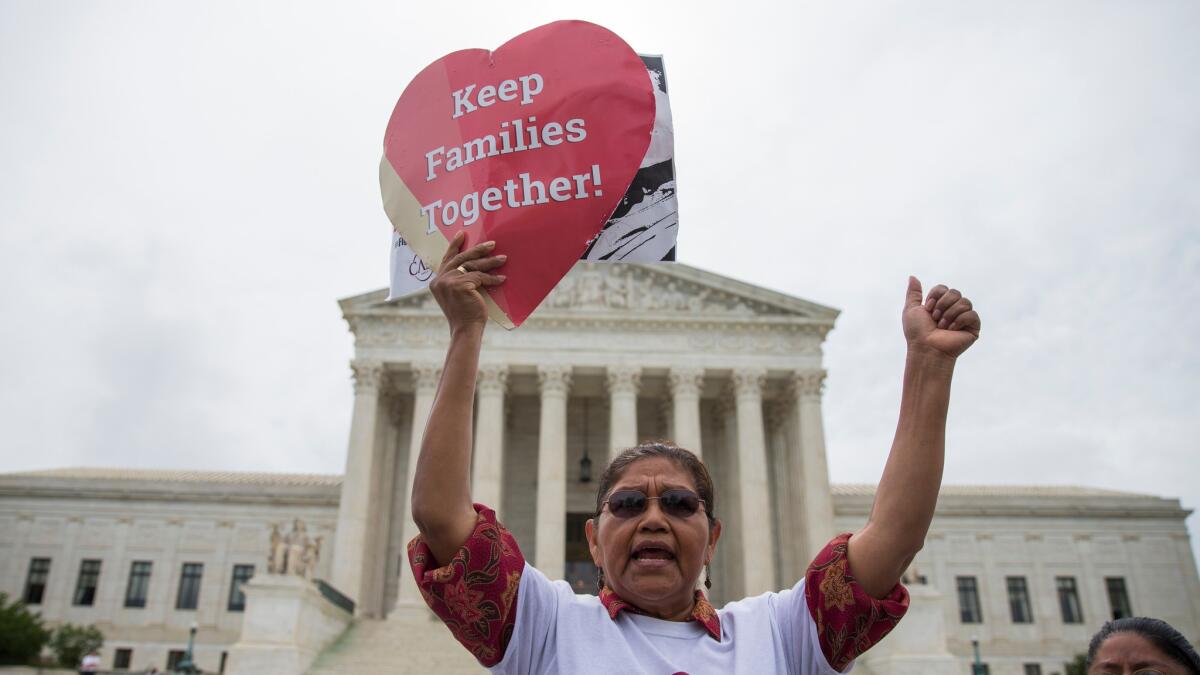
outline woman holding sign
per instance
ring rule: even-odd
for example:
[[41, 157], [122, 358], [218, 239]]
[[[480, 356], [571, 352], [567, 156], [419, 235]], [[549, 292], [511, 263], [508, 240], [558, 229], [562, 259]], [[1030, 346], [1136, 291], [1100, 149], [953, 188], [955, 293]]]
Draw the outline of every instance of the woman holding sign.
[[472, 505], [469, 476], [475, 379], [487, 315], [479, 289], [503, 283], [504, 277], [490, 272], [505, 263], [505, 256], [492, 256], [492, 241], [461, 252], [462, 233], [452, 241], [431, 288], [450, 324], [451, 342], [417, 463], [411, 509], [422, 534], [409, 545], [410, 562], [426, 602], [481, 663], [497, 673], [832, 673], [842, 671], [893, 628], [906, 611], [909, 597], [899, 578], [923, 544], [934, 510], [942, 473], [945, 424], [954, 362], [979, 336], [980, 318], [959, 292], [936, 285], [923, 301], [920, 282], [910, 277], [903, 313], [903, 328], [908, 347], [898, 428], [868, 523], [857, 533], [836, 536], [813, 560], [805, 576], [788, 589], [713, 608], [698, 588], [721, 536], [715, 488], [704, 464], [689, 451], [658, 442], [628, 449], [614, 459], [599, 481], [596, 515], [585, 527], [591, 554], [601, 573], [599, 596], [576, 595], [565, 581], [551, 581], [526, 562], [515, 540], [486, 505]]

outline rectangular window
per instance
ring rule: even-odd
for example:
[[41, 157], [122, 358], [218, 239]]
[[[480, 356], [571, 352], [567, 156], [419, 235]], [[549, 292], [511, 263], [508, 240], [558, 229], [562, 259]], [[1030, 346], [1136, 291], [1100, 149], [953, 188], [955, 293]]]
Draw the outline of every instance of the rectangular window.
[[227, 607], [228, 611], [244, 611], [245, 607], [245, 596], [242, 590], [242, 585], [246, 583], [254, 574], [254, 565], [234, 565], [229, 598]]
[[1012, 622], [1019, 624], [1032, 623], [1033, 619], [1026, 577], [1006, 577], [1008, 599]]
[[199, 595], [203, 567], [203, 563], [183, 563], [177, 598], [176, 609], [187, 610], [196, 609]]
[[185, 653], [184, 650], [169, 650], [167, 659], [166, 670], [169, 671], [175, 671], [179, 663], [183, 658]]
[[151, 561], [133, 561], [131, 565], [124, 605], [125, 607], [138, 608], [145, 608], [152, 566]]
[[1023, 665], [1023, 675], [1042, 675], [1042, 670], [1040, 664], [1032, 663], [1028, 663]]
[[82, 560], [73, 602], [77, 606], [93, 606], [101, 567], [101, 560]]
[[37, 605], [41, 604], [44, 594], [49, 572], [51, 558], [32, 558], [29, 566], [23, 600], [26, 605]]
[[132, 649], [128, 648], [117, 648], [114, 653], [113, 670], [129, 670], [132, 659]]
[[1132, 610], [1128, 595], [1124, 578], [1120, 577], [1109, 577], [1105, 579], [1108, 596], [1110, 604], [1112, 619], [1119, 619], [1133, 616]]
[[975, 577], [960, 576], [956, 578], [961, 623], [970, 624], [982, 623], [982, 615], [977, 585]]
[[1070, 624], [1083, 623], [1083, 617], [1075, 577], [1056, 577], [1056, 587], [1061, 611], [1064, 623]]

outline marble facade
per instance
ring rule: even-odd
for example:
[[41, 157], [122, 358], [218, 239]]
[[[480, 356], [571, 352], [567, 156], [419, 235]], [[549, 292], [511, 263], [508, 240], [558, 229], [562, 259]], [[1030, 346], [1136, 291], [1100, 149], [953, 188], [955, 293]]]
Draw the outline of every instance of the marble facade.
[[[185, 650], [190, 625], [197, 623], [196, 663], [207, 671], [218, 672], [241, 632], [244, 611], [232, 602], [235, 566], [252, 566], [254, 573], [266, 572], [271, 526], [292, 524], [299, 517], [313, 534], [330, 540], [336, 522], [341, 476], [114, 469], [62, 469], [0, 475], [0, 591], [15, 599], [24, 599], [29, 590], [32, 560], [47, 560], [49, 569], [38, 601], [29, 606], [50, 623], [95, 624], [108, 637], [102, 655], [106, 669], [112, 664], [116, 649], [130, 650], [132, 668], [165, 667], [171, 653]], [[195, 607], [179, 602], [185, 566], [199, 564]], [[92, 598], [79, 597], [83, 561], [99, 561], [99, 571]], [[146, 590], [139, 599], [131, 589], [134, 563], [149, 563]], [[328, 579], [328, 559], [321, 560], [312, 574]]]
[[[874, 494], [870, 486], [829, 485], [822, 418], [823, 344], [838, 311], [683, 265], [580, 264], [520, 330], [488, 329], [478, 380], [472, 484], [476, 500], [495, 507], [531, 561], [551, 577], [572, 579], [591, 591], [586, 554], [580, 555], [580, 523], [595, 511], [596, 481], [611, 453], [645, 439], [670, 439], [701, 454], [714, 476], [725, 533], [711, 572], [715, 602], [791, 585], [801, 576], [812, 554], [833, 534], [862, 526]], [[51, 622], [98, 623], [109, 637], [103, 656], [107, 668], [117, 649], [132, 649], [134, 666], [163, 665], [169, 651], [183, 649], [191, 621], [199, 622], [197, 661], [214, 671], [240, 632], [242, 613], [228, 609], [234, 564], [265, 570], [271, 525], [301, 517], [324, 542], [315, 575], [357, 601], [357, 642], [370, 650], [367, 634], [380, 634], [378, 650], [422, 650], [420, 645], [401, 645], [380, 625], [428, 618], [406, 566], [405, 545], [417, 533], [407, 510], [414, 458], [436, 389], [447, 337], [444, 319], [427, 293], [388, 304], [382, 290], [340, 301], [354, 338], [352, 418], [343, 477], [122, 470], [63, 470], [0, 475], [0, 591], [19, 598], [27, 588], [32, 558], [52, 560], [44, 597], [36, 608]], [[946, 486], [929, 539], [909, 574], [927, 603], [923, 616], [941, 615], [943, 629], [909, 631], [914, 646], [941, 640], [937, 657], [964, 672], [976, 638], [993, 675], [1055, 674], [1114, 609], [1108, 581], [1119, 578], [1134, 612], [1162, 616], [1193, 638], [1200, 637], [1200, 588], [1183, 510], [1178, 500], [1081, 488]], [[122, 601], [132, 560], [154, 561], [146, 608], [126, 608]], [[205, 574], [195, 610], [176, 608], [181, 564], [202, 561]], [[95, 601], [90, 607], [71, 602], [82, 560], [102, 561]], [[855, 671], [878, 675], [901, 672], [912, 651], [901, 644]], [[1028, 616], [1015, 621], [1008, 585], [1018, 577], [1028, 590]], [[1063, 616], [1058, 580], [1073, 580], [1081, 617]], [[976, 614], [965, 621], [958, 585], [968, 578], [976, 590]], [[584, 457], [591, 461], [591, 481], [581, 475]]]
[[[720, 493], [718, 515], [731, 524], [713, 569], [718, 598], [760, 593], [801, 574], [810, 556], [831, 536], [832, 511], [820, 410], [821, 345], [838, 311], [681, 265], [655, 266], [580, 264], [518, 332], [487, 332], [477, 385], [472, 485], [475, 500], [496, 508], [538, 567], [553, 577], [564, 577], [568, 519], [595, 513], [595, 482], [581, 483], [578, 469], [585, 451], [592, 462], [596, 479], [611, 454], [644, 440], [669, 438], [700, 453], [710, 466]], [[417, 533], [407, 509], [412, 463], [435, 390], [445, 346], [445, 321], [428, 294], [388, 304], [382, 291], [341, 301], [343, 312], [356, 338], [354, 407], [333, 570], [333, 584], [358, 600], [365, 615], [383, 618], [395, 607], [419, 609], [422, 604], [402, 561], [406, 543]]]

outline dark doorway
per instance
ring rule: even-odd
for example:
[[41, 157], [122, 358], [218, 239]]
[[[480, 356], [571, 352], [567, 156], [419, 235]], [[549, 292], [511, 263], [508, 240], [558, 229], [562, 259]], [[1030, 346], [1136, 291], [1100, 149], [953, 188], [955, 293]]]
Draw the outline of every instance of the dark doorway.
[[565, 577], [577, 594], [597, 594], [596, 582], [597, 570], [592, 561], [585, 533], [585, 523], [593, 515], [589, 513], [568, 513], [566, 525], [566, 543], [564, 573]]

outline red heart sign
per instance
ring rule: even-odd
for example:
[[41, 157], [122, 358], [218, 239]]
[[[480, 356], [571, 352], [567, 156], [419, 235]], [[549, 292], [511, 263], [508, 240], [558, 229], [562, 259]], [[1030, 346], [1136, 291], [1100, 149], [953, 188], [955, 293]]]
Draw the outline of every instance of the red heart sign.
[[387, 125], [380, 174], [385, 210], [400, 235], [431, 266], [438, 264], [456, 231], [466, 230], [466, 247], [489, 239], [498, 242], [494, 252], [508, 254], [505, 284], [489, 291], [489, 313], [508, 328], [521, 324], [580, 257], [590, 240], [597, 235], [627, 190], [648, 147], [655, 116], [654, 93], [643, 62], [623, 40], [603, 27], [578, 20], [552, 23], [517, 36], [493, 52], [481, 49], [458, 51], [441, 58], [422, 70], [403, 92]]

